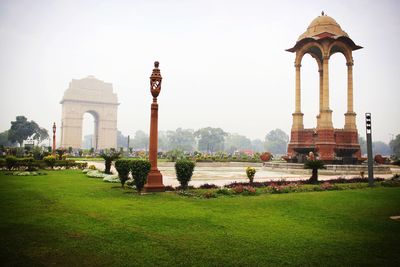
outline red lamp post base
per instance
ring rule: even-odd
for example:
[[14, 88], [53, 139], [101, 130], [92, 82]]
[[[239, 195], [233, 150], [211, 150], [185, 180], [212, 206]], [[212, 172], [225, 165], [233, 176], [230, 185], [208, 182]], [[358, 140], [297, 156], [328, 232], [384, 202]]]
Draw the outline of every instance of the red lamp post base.
[[147, 192], [163, 192], [165, 191], [165, 187], [162, 182], [162, 175], [159, 170], [151, 170], [149, 174], [148, 175], [147, 183], [144, 186], [144, 191]]

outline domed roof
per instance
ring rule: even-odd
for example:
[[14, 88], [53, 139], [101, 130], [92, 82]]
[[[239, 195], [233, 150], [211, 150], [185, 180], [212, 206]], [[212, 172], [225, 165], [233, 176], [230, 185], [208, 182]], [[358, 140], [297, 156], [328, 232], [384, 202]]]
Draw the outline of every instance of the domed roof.
[[299, 37], [297, 41], [299, 41], [306, 38], [311, 38], [323, 33], [328, 33], [333, 35], [337, 37], [346, 36], [344, 37], [349, 37], [347, 33], [341, 29], [340, 25], [331, 17], [326, 15], [322, 12], [321, 16], [319, 16], [312, 21], [305, 32], [301, 35]]

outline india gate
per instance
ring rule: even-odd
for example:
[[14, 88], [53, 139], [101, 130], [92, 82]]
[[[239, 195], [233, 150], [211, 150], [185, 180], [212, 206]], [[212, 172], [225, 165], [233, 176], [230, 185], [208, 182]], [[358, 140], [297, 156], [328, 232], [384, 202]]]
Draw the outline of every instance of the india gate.
[[85, 113], [91, 114], [94, 118], [94, 134], [90, 145], [96, 150], [113, 148], [117, 148], [117, 109], [119, 104], [117, 99], [117, 95], [113, 92], [112, 84], [101, 81], [92, 76], [81, 79], [74, 79], [70, 82], [69, 87], [65, 92], [61, 102], [62, 106], [61, 139], [61, 146], [65, 148], [71, 147], [74, 148], [82, 148], [82, 131], [83, 117]]
[[[326, 15], [322, 11], [322, 15], [314, 19], [303, 34], [299, 37], [295, 45], [286, 51], [295, 53], [295, 108], [294, 110], [290, 141], [288, 147], [288, 160], [294, 162], [302, 162], [307, 154], [311, 151], [317, 154], [320, 159], [326, 162], [351, 164], [352, 163], [357, 163], [361, 156], [360, 148], [356, 123], [356, 114], [353, 108], [353, 64], [352, 51], [363, 48], [356, 44], [334, 19]], [[344, 115], [346, 120], [343, 128], [338, 129], [333, 127], [332, 118], [332, 111], [329, 102], [329, 58], [336, 53], [341, 53], [345, 57], [347, 70], [347, 111]], [[305, 54], [310, 54], [315, 60], [318, 66], [319, 82], [319, 112], [316, 123], [316, 129], [305, 129], [303, 123], [303, 114], [301, 110], [301, 65], [302, 59]]]

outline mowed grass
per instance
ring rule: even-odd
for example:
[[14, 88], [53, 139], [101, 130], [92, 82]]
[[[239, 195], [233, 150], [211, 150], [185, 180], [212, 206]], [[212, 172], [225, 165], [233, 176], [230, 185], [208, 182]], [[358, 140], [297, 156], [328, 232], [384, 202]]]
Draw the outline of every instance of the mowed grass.
[[0, 261], [2, 266], [35, 266], [39, 265], [78, 266], [272, 266], [280, 265], [359, 266], [400, 266], [400, 222], [388, 218], [393, 215], [400, 215], [400, 188], [380, 188], [340, 191], [281, 194], [265, 194], [257, 196], [221, 197], [214, 199], [201, 199], [187, 198], [171, 193], [162, 193], [138, 196], [113, 184], [105, 183], [100, 180], [88, 178], [78, 171], [69, 170], [65, 171], [48, 171], [48, 175], [32, 177], [0, 175]]

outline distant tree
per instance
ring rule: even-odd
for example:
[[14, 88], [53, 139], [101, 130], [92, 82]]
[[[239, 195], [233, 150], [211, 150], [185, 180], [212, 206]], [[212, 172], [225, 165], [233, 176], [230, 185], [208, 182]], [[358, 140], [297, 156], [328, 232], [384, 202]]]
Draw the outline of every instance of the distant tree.
[[261, 139], [256, 139], [251, 141], [252, 149], [253, 151], [258, 152], [263, 152], [264, 150], [264, 144]]
[[358, 139], [360, 146], [361, 150], [361, 154], [363, 155], [367, 153], [367, 146], [365, 138], [359, 135]]
[[283, 131], [280, 129], [276, 129], [271, 131], [266, 135], [265, 140], [265, 150], [266, 150], [274, 154], [286, 154], [288, 141], [289, 139], [288, 135]]
[[252, 148], [251, 140], [245, 136], [244, 135], [234, 134], [227, 134], [224, 145], [225, 151], [229, 153], [233, 153], [237, 150], [251, 150]]
[[123, 135], [121, 132], [122, 131], [117, 131], [117, 147], [121, 147], [126, 148], [127, 146], [128, 141], [128, 137]]
[[158, 150], [165, 151], [171, 150], [169, 148], [168, 138], [167, 140], [167, 134], [163, 131], [159, 131], [158, 134]]
[[394, 155], [397, 155], [395, 156], [400, 157], [400, 134], [398, 134], [395, 139], [391, 140], [389, 144], [390, 147]]
[[220, 128], [216, 128], [206, 127], [207, 128], [202, 128], [198, 130], [194, 133], [196, 137], [198, 137], [199, 138], [198, 143], [198, 150], [212, 153], [218, 151], [222, 151], [224, 148], [224, 144], [225, 136], [228, 134], [225, 132]]
[[392, 151], [389, 145], [381, 141], [374, 141], [376, 142], [372, 142], [373, 154], [375, 155], [379, 154], [385, 156], [390, 156], [392, 153]]
[[167, 139], [168, 145], [169, 150], [182, 150], [187, 152], [191, 152], [194, 151], [195, 144], [196, 142], [194, 134], [194, 131], [191, 129], [185, 129], [179, 128], [175, 130], [177, 131], [167, 131], [166, 135]]
[[140, 130], [137, 130], [134, 137], [132, 140], [132, 144], [131, 146], [135, 149], [143, 149], [146, 151], [148, 151], [149, 143], [149, 135], [144, 132]]
[[15, 121], [11, 121], [11, 126], [8, 132], [8, 137], [9, 141], [14, 142], [18, 142], [22, 148], [23, 142], [23, 141], [34, 134], [33, 139], [37, 140], [41, 139], [42, 140], [48, 138], [48, 134], [46, 129], [42, 128], [40, 128], [38, 124], [36, 122], [32, 121], [29, 122], [26, 117], [22, 116], [17, 116]]
[[5, 131], [0, 133], [0, 146], [11, 146], [12, 144], [13, 143], [9, 141], [8, 134], [8, 130]]

